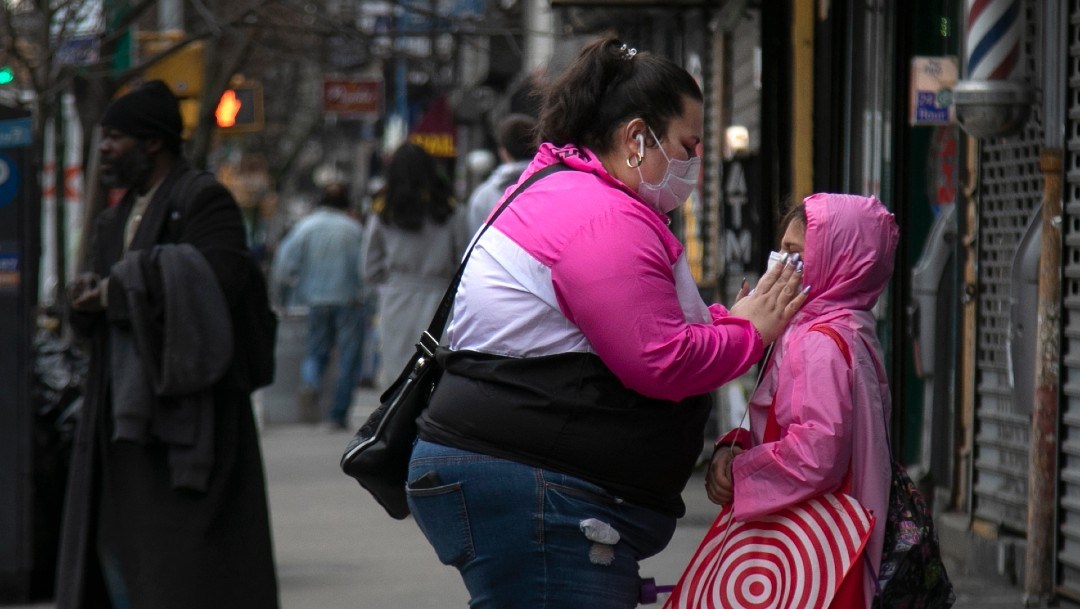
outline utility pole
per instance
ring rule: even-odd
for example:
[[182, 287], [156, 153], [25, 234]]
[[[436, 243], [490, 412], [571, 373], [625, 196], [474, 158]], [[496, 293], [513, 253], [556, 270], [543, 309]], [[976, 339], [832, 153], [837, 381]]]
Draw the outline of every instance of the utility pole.
[[1041, 26], [1044, 55], [1043, 89], [1044, 145], [1040, 152], [1040, 169], [1043, 175], [1042, 218], [1042, 236], [1038, 280], [1037, 345], [1031, 427], [1031, 443], [1028, 488], [1028, 511], [1024, 590], [1026, 607], [1044, 607], [1053, 597], [1057, 571], [1054, 564], [1056, 537], [1058, 435], [1060, 382], [1062, 212], [1064, 155], [1065, 95], [1065, 64], [1059, 52], [1066, 45], [1063, 2], [1046, 2]]

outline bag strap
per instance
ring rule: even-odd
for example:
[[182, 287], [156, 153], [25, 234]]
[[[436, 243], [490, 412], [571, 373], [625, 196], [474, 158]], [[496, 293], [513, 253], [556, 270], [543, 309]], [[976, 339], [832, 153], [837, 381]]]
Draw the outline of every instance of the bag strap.
[[818, 324], [811, 327], [808, 331], [815, 331], [829, 336], [836, 344], [842, 353], [846, 361], [853, 367], [853, 361], [849, 346], [840, 336], [838, 332], [832, 327], [825, 324]]
[[514, 192], [510, 194], [494, 212], [473, 239], [445, 293], [426, 331], [422, 336], [420, 346], [427, 351], [429, 356], [433, 356], [451, 312], [454, 296], [474, 247], [481, 237], [497, 218], [519, 194], [536, 182], [550, 174], [572, 169], [561, 162], [548, 166], [536, 172], [523, 182]]
[[[854, 368], [853, 360], [847, 343], [843, 341], [836, 330], [829, 326], [822, 324], [811, 327], [811, 331], [817, 331], [830, 336], [840, 349], [851, 366]], [[875, 596], [882, 594], [878, 579], [879, 572], [874, 567], [869, 555], [864, 552], [864, 562], [873, 575], [872, 580], [875, 586]], [[889, 437], [889, 428], [887, 418], [882, 409], [883, 423], [886, 439], [885, 443], [889, 453], [889, 458], [890, 466], [895, 468], [895, 463]], [[850, 479], [850, 469], [848, 476]]]
[[[815, 331], [829, 336], [837, 345], [849, 365], [853, 368], [853, 362], [850, 350], [847, 344], [835, 329], [825, 324], [818, 324], [810, 327], [809, 331]], [[775, 411], [775, 402], [776, 398], [774, 394], [772, 403], [767, 416], [766, 425], [763, 436], [763, 442], [771, 442], [779, 440], [781, 435], [781, 430], [776, 418]], [[764, 377], [765, 369], [773, 362], [769, 357], [759, 379]]]

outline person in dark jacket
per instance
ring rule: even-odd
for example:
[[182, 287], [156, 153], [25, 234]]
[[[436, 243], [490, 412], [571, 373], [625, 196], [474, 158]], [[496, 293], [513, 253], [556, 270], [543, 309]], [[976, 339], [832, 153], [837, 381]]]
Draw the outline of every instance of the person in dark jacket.
[[[95, 222], [91, 272], [80, 275], [69, 287], [72, 325], [89, 340], [90, 366], [65, 505], [57, 585], [57, 609], [105, 608], [275, 608], [279, 605], [261, 453], [250, 398], [255, 372], [246, 353], [252, 344], [264, 344], [245, 320], [250, 303], [265, 299], [265, 283], [246, 246], [241, 214], [231, 194], [208, 174], [193, 169], [180, 155], [182, 125], [177, 98], [162, 81], [152, 81], [113, 101], [102, 118], [101, 169], [103, 186], [128, 189], [118, 206], [103, 211]], [[190, 357], [211, 348], [217, 356]], [[221, 317], [208, 324], [205, 310]]]

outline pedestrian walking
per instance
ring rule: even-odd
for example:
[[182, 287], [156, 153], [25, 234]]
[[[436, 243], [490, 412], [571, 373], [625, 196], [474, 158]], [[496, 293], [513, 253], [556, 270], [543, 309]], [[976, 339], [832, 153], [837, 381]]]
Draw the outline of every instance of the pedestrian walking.
[[89, 341], [89, 367], [67, 490], [57, 582], [57, 609], [110, 607], [129, 609], [274, 609], [278, 604], [262, 458], [249, 395], [254, 386], [265, 383], [266, 348], [274, 347], [252, 312], [266, 305], [266, 284], [245, 243], [243, 220], [234, 198], [210, 174], [193, 169], [180, 155], [182, 124], [178, 100], [162, 81], [152, 81], [111, 102], [102, 118], [101, 171], [104, 186], [128, 189], [118, 206], [101, 212], [94, 229], [92, 272], [79, 276], [69, 288], [73, 327]]
[[486, 180], [479, 185], [469, 198], [468, 209], [470, 228], [473, 233], [480, 228], [501, 199], [506, 189], [516, 183], [537, 150], [536, 119], [527, 115], [514, 113], [507, 116], [500, 121], [496, 129], [497, 154], [501, 162]]
[[320, 387], [333, 351], [337, 351], [337, 373], [328, 421], [332, 428], [346, 429], [353, 392], [359, 382], [368, 318], [367, 294], [361, 277], [362, 226], [350, 213], [347, 188], [341, 183], [331, 183], [325, 187], [316, 210], [299, 222], [284, 239], [275, 256], [271, 276], [271, 286], [287, 284], [294, 299], [307, 307], [307, 347], [301, 366], [301, 386], [298, 391], [298, 404], [302, 418], [309, 422], [319, 421], [318, 409]]
[[365, 230], [364, 278], [377, 292], [378, 330], [380, 347], [378, 385], [385, 390], [415, 351], [414, 343], [430, 321], [458, 265], [469, 238], [465, 209], [455, 205], [449, 184], [438, 171], [434, 158], [418, 145], [406, 142], [396, 150], [386, 168], [384, 193], [373, 202], [374, 211]]
[[742, 374], [759, 359], [803, 301], [799, 275], [791, 264], [767, 273], [754, 292], [731, 309], [702, 302], [680, 243], [668, 227], [668, 214], [689, 197], [698, 177], [703, 126], [703, 95], [692, 76], [671, 61], [606, 38], [587, 45], [572, 66], [547, 91], [538, 126], [543, 143], [521, 179], [562, 165], [521, 192], [476, 242], [457, 291], [447, 332], [448, 348], [437, 354], [444, 372], [419, 425], [406, 488], [412, 514], [442, 562], [459, 570], [476, 608], [562, 608], [629, 609], [637, 606], [640, 592], [639, 561], [665, 548], [685, 507], [680, 496], [700, 452], [713, 389]]
[[721, 505], [732, 504], [735, 521], [753, 520], [821, 494], [840, 490], [877, 515], [868, 543], [839, 588], [830, 607], [850, 609], [872, 606], [882, 554], [891, 481], [888, 423], [890, 412], [890, 394], [872, 309], [891, 278], [899, 232], [893, 216], [875, 197], [817, 193], [791, 209], [782, 227], [781, 254], [800, 257], [804, 280], [815, 288], [773, 348], [761, 380], [749, 403], [750, 430], [735, 429], [719, 441], [705, 483], [710, 500]]

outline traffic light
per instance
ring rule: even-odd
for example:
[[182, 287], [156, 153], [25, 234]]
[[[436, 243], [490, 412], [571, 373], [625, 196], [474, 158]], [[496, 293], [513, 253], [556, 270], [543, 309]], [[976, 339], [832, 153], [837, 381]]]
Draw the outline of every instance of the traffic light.
[[0, 66], [0, 86], [6, 85], [12, 83], [15, 79], [14, 69], [10, 66]]
[[258, 84], [252, 83], [244, 83], [226, 90], [219, 100], [215, 113], [216, 122], [219, 129], [224, 133], [244, 133], [262, 130], [264, 124], [262, 90]]
[[236, 119], [239, 112], [247, 105], [237, 95], [235, 90], [229, 89], [223, 94], [215, 111], [217, 126], [223, 128], [230, 128], [236, 126]]

